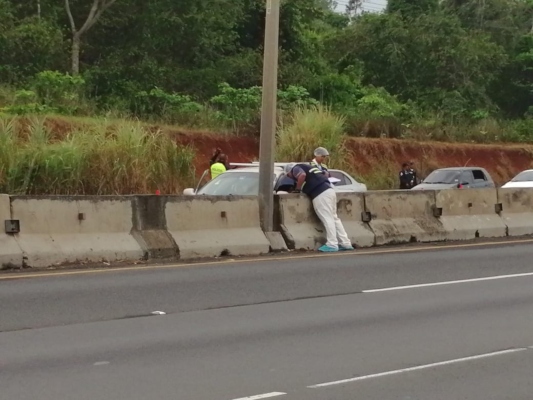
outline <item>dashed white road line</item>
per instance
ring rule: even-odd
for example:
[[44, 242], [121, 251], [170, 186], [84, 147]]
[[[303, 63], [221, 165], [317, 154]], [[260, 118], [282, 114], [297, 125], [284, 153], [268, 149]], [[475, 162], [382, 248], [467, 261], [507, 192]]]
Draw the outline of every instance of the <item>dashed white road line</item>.
[[274, 397], [285, 395], [288, 393], [278, 392], [272, 392], [270, 393], [262, 394], [253, 396], [236, 399], [233, 400], [257, 400]]
[[524, 351], [528, 350], [530, 348], [518, 348], [514, 349], [511, 349], [462, 358], [440, 362], [412, 367], [363, 376], [347, 379], [308, 386], [308, 388], [314, 389], [319, 388], [355, 382], [375, 378], [382, 377], [431, 368], [436, 367], [444, 366], [452, 364], [476, 360]]
[[506, 279], [521, 277], [533, 276], [533, 273], [520, 273], [522, 274], [503, 275], [487, 277], [461, 280], [438, 282], [413, 285], [386, 288], [365, 290], [361, 291], [364, 293], [373, 293], [389, 291], [393, 291], [409, 289], [435, 286], [450, 285], [455, 284], [475, 282]]

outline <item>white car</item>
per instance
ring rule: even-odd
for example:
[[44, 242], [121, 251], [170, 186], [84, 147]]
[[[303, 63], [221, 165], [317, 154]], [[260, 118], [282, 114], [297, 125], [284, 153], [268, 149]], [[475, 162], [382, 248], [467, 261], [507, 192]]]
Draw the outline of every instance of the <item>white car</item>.
[[[251, 163], [249, 164], [230, 164], [239, 168], [229, 170], [218, 176], [200, 188], [199, 187], [204, 178], [210, 174], [208, 170], [205, 171], [196, 188], [197, 189], [189, 188], [184, 190], [183, 194], [185, 195], [234, 196], [257, 196], [259, 192], [259, 163]], [[367, 192], [366, 185], [358, 182], [351, 176], [345, 172], [340, 170], [330, 169], [331, 178], [339, 179], [333, 185], [336, 192]], [[285, 175], [285, 166], [290, 163], [275, 163], [274, 170], [274, 191], [276, 192], [279, 187], [283, 182]]]
[[533, 188], [533, 169], [529, 169], [531, 170], [526, 170], [521, 172], [517, 175], [510, 181], [501, 187], [504, 188]]

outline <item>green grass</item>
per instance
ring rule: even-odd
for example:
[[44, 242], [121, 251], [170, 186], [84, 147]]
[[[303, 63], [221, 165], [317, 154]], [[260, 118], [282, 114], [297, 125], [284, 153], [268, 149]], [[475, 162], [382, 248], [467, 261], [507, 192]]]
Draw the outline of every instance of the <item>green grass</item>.
[[62, 137], [57, 137], [57, 132], [52, 132], [45, 123], [45, 118], [33, 117], [24, 120], [0, 117], [0, 192], [12, 194], [24, 194], [101, 195], [154, 193], [157, 188], [163, 193], [176, 194], [194, 181], [194, 173], [193, 162], [195, 154], [192, 148], [179, 145], [168, 135], [160, 131], [150, 132], [139, 123], [124, 121], [118, 125], [101, 121], [72, 130]]
[[276, 155], [276, 159], [280, 161], [308, 161], [313, 158], [313, 152], [315, 148], [320, 147], [326, 148], [332, 156], [328, 166], [338, 168], [344, 167], [348, 155], [344, 143], [346, 139], [345, 132], [345, 121], [344, 117], [334, 114], [330, 109], [322, 106], [296, 109], [281, 125], [278, 131]]

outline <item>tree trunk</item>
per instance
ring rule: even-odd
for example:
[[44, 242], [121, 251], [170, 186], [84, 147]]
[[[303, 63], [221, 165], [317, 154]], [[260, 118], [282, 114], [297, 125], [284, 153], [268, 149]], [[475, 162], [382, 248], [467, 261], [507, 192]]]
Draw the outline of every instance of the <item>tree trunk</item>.
[[71, 52], [72, 74], [75, 75], [79, 75], [80, 50], [81, 38], [79, 34], [75, 33], [73, 35]]

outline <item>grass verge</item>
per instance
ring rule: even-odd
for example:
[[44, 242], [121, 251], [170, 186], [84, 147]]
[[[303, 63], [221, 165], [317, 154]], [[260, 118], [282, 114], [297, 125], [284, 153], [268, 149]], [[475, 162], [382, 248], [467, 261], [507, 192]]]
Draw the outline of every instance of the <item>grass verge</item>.
[[103, 121], [80, 125], [59, 138], [42, 117], [30, 117], [23, 120], [6, 117], [0, 119], [0, 192], [14, 194], [106, 195], [154, 193], [157, 188], [163, 193], [175, 194], [194, 181], [193, 161], [196, 154], [191, 147], [179, 145], [168, 135], [159, 130], [151, 131], [136, 122], [123, 122], [118, 125]]

